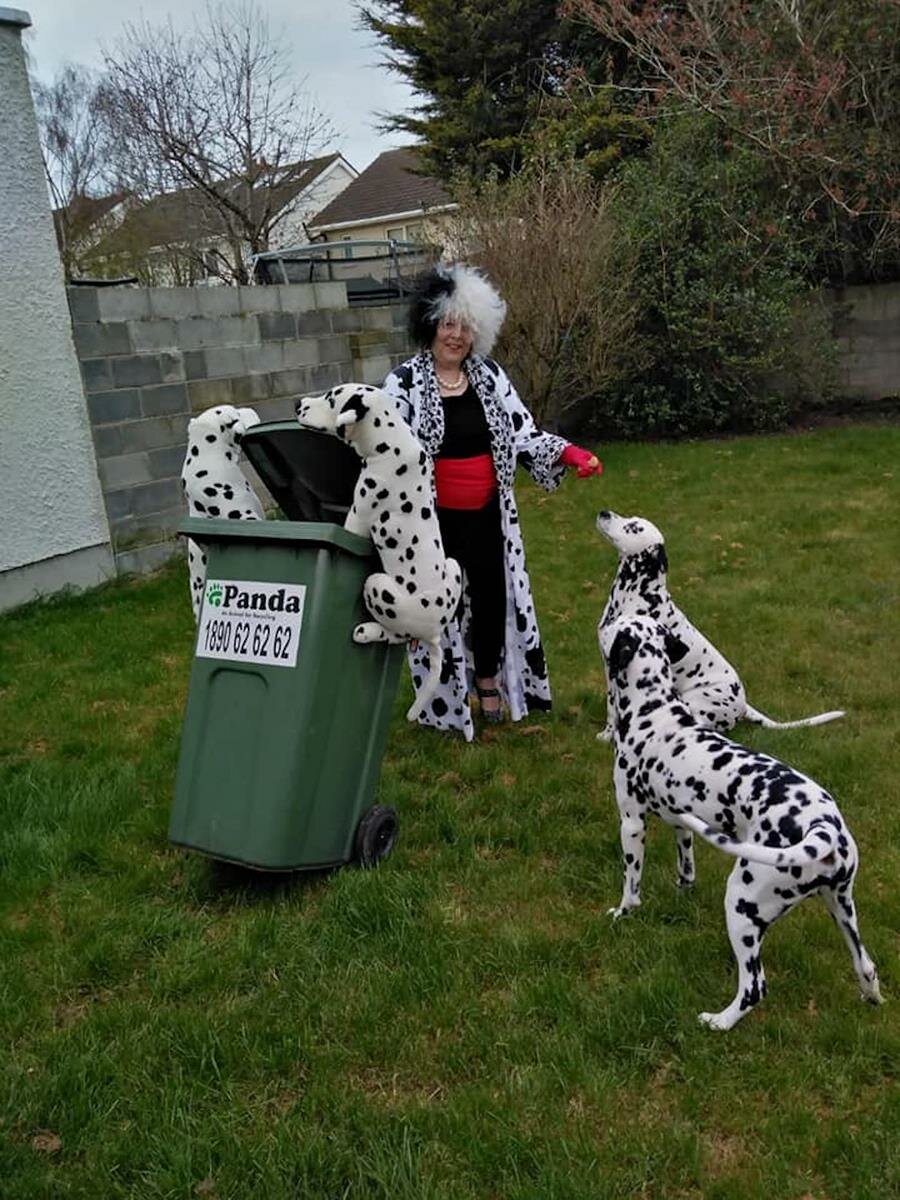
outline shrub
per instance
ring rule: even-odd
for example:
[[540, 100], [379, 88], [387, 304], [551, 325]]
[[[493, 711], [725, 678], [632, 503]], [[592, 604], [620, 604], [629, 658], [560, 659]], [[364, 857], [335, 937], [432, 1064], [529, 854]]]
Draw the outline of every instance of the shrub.
[[726, 430], [770, 429], [782, 424], [792, 412], [819, 400], [829, 390], [831, 354], [824, 308], [811, 305], [803, 275], [805, 250], [780, 205], [780, 197], [760, 159], [748, 149], [729, 145], [712, 118], [677, 113], [660, 119], [649, 157], [624, 164], [608, 211], [622, 243], [615, 257], [633, 261], [631, 304], [639, 313], [630, 350], [633, 362], [600, 396], [594, 418], [601, 432], [629, 435], [687, 435]]

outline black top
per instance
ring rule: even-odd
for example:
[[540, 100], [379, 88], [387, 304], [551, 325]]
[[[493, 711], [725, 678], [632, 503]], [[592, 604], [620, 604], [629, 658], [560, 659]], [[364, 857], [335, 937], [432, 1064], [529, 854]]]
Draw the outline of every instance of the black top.
[[465, 392], [458, 396], [441, 397], [444, 415], [444, 437], [437, 458], [469, 458], [492, 452], [487, 422], [481, 401], [470, 383]]

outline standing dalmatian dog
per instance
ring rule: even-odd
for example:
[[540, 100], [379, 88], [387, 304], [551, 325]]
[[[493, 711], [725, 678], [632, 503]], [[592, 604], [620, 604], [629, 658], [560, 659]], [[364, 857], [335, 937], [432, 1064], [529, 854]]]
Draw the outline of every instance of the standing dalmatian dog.
[[[641, 517], [622, 517], [610, 511], [601, 511], [596, 518], [596, 528], [618, 551], [620, 561], [607, 604], [598, 625], [598, 639], [623, 614], [648, 615], [663, 628], [675, 686], [682, 701], [698, 721], [721, 731], [729, 731], [741, 719], [770, 728], [781, 729], [822, 724], [843, 717], [843, 711], [837, 710], [789, 722], [776, 722], [750, 705], [737, 671], [687, 618], [674, 602], [667, 588], [668, 561], [663, 536], [655, 526]], [[598, 736], [599, 740], [611, 741], [611, 722], [608, 714], [606, 727]]]
[[368, 576], [364, 586], [364, 602], [374, 620], [357, 626], [352, 636], [357, 643], [419, 641], [428, 648], [429, 674], [406, 716], [412, 722], [419, 717], [439, 684], [442, 664], [441, 639], [458, 606], [461, 592], [461, 570], [455, 559], [445, 557], [433, 499], [433, 466], [387, 394], [370, 385], [346, 384], [329, 390], [323, 396], [300, 398], [295, 405], [298, 423], [303, 427], [333, 433], [347, 440], [364, 462], [344, 528], [372, 540], [385, 570]]
[[[181, 474], [182, 486], [190, 516], [221, 517], [245, 520], [264, 520], [265, 516], [262, 506], [241, 468], [240, 440], [247, 429], [259, 423], [259, 417], [253, 409], [219, 406], [205, 411], [188, 423], [188, 447]], [[188, 549], [191, 597], [195, 621], [199, 616], [206, 574], [207, 556], [196, 543], [188, 538]]]
[[694, 882], [693, 832], [738, 859], [727, 883], [725, 903], [728, 934], [738, 967], [738, 987], [733, 1001], [719, 1013], [701, 1012], [699, 1019], [713, 1029], [728, 1030], [765, 996], [767, 988], [760, 955], [762, 938], [770, 926], [808, 895], [820, 894], [848, 944], [863, 999], [875, 1004], [881, 1000], [877, 971], [860, 938], [852, 892], [858, 864], [857, 847], [833, 798], [817, 783], [774, 758], [748, 749], [699, 724], [676, 688], [661, 627], [648, 617], [627, 615], [608, 625], [601, 634], [613, 708], [615, 755], [614, 781], [625, 867], [621, 903], [609, 912], [616, 918], [639, 906], [646, 819], [651, 812], [676, 829], [679, 886], [690, 886]]

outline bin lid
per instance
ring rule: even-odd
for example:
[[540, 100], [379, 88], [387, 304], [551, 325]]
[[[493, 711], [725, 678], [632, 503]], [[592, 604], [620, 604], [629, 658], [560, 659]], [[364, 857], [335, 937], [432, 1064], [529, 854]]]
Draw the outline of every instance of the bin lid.
[[177, 533], [191, 537], [202, 544], [211, 542], [240, 543], [277, 543], [299, 545], [332, 546], [359, 557], [367, 558], [375, 553], [370, 540], [345, 530], [342, 526], [331, 523], [313, 523], [272, 520], [259, 521], [251, 520], [242, 521], [224, 518], [187, 517], [178, 522]]
[[292, 521], [342, 523], [351, 506], [355, 487], [362, 465], [358, 455], [344, 442], [333, 435], [303, 428], [294, 420], [259, 423], [246, 431], [241, 440], [241, 448], [286, 517]]

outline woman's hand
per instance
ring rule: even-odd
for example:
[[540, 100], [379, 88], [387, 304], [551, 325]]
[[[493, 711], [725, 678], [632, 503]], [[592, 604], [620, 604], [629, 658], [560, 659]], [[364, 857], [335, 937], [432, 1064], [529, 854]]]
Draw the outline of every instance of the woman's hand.
[[603, 463], [591, 452], [580, 448], [572, 444], [568, 444], [563, 451], [559, 459], [564, 465], [575, 467], [578, 478], [584, 478], [594, 475], [601, 475], [603, 471]]

